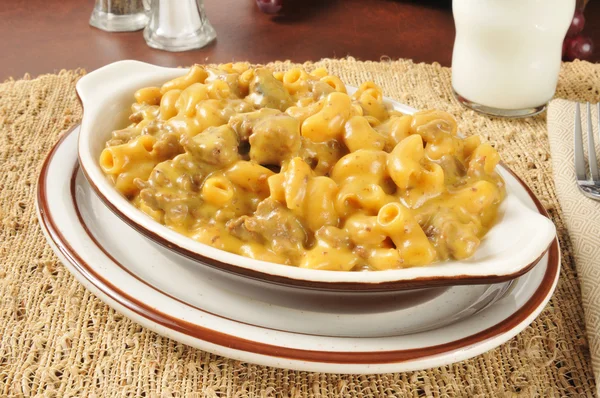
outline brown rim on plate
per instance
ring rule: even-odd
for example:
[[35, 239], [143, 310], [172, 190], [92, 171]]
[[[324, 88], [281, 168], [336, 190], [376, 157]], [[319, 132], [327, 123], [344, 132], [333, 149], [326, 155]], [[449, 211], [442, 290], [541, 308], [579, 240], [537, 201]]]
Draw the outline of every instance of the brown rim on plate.
[[[544, 301], [550, 292], [559, 270], [559, 255], [558, 240], [554, 239], [549, 249], [548, 266], [538, 288], [529, 300], [514, 313], [499, 323], [473, 335], [443, 344], [415, 349], [366, 352], [345, 352], [308, 350], [278, 346], [254, 341], [223, 333], [179, 319], [158, 310], [120, 290], [101, 276], [77, 254], [61, 234], [49, 210], [46, 194], [46, 179], [49, 165], [57, 149], [64, 140], [75, 128], [75, 126], [61, 138], [51, 150], [43, 164], [38, 181], [37, 198], [41, 224], [61, 252], [82, 276], [110, 298], [129, 310], [150, 321], [182, 334], [230, 349], [274, 357], [313, 362], [347, 364], [380, 364], [404, 362], [458, 350], [484, 341], [509, 331], [527, 319]], [[519, 180], [527, 189], [541, 214], [547, 215], [540, 202], [526, 186]]]
[[[380, 282], [335, 282], [317, 281], [294, 278], [263, 272], [220, 261], [182, 247], [152, 231], [131, 219], [108, 199], [103, 194], [90, 177], [81, 159], [79, 163], [84, 176], [95, 193], [108, 208], [122, 220], [141, 234], [164, 247], [197, 262], [202, 266], [209, 266], [219, 270], [265, 282], [281, 285], [307, 289], [333, 291], [360, 292], [358, 291], [380, 292], [406, 290], [457, 285], [490, 284], [505, 282], [520, 277], [532, 269], [548, 251], [550, 245], [532, 262], [514, 273], [503, 275], [465, 275], [443, 276], [420, 277], [407, 280], [400, 280]], [[510, 169], [502, 163], [501, 167], [513, 176], [527, 191], [541, 214], [548, 218], [548, 214], [528, 186]]]
[[[180, 299], [149, 283], [133, 272], [120, 262], [98, 241], [85, 222], [79, 208], [75, 192], [77, 186], [76, 181], [80, 168], [77, 162], [73, 168], [73, 172], [70, 181], [70, 188], [73, 205], [80, 224], [89, 238], [99, 250], [115, 264], [130, 275], [142, 283], [161, 294], [170, 298], [182, 304], [211, 315], [227, 320], [250, 326], [281, 332], [292, 333], [302, 335], [324, 337], [338, 337], [340, 336], [318, 334], [316, 333], [300, 332], [281, 329], [255, 324], [249, 322], [241, 321], [209, 311]], [[490, 303], [481, 309], [477, 310], [477, 313], [498, 301], [495, 300]], [[515, 280], [505, 282], [509, 288]], [[440, 287], [437, 289], [442, 289], [445, 287]], [[84, 176], [84, 180], [87, 181]]]

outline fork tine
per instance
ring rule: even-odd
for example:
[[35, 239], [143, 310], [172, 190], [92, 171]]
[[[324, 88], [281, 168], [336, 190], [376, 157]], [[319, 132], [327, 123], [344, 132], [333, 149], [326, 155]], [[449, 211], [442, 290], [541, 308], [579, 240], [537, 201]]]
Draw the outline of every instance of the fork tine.
[[587, 104], [587, 124], [588, 146], [588, 160], [591, 178], [595, 182], [600, 180], [599, 175], [597, 161], [594, 142], [593, 132], [593, 128], [591, 116], [591, 107], [589, 101]]
[[585, 163], [583, 148], [582, 135], [582, 130], [580, 114], [580, 104], [576, 102], [575, 115], [574, 140], [574, 156], [576, 176], [578, 180], [586, 180]]

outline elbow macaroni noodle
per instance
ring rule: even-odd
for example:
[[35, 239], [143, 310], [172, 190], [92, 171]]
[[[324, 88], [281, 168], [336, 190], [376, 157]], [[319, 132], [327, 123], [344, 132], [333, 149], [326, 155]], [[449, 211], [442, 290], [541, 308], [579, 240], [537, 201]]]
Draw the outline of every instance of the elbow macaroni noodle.
[[392, 269], [425, 265], [448, 259], [470, 258], [496, 219], [498, 207], [505, 195], [504, 182], [494, 169], [501, 158], [493, 148], [475, 136], [463, 138], [458, 135], [456, 122], [448, 113], [432, 110], [405, 116], [385, 105], [380, 87], [368, 81], [350, 96], [341, 80], [320, 67], [311, 73], [299, 68], [274, 73], [264, 68], [252, 68], [243, 62], [211, 68], [194, 65], [187, 74], [156, 87], [143, 88], [135, 92], [129, 126], [113, 132], [98, 160], [104, 173], [131, 203], [156, 221], [202, 243], [256, 259], [305, 268], [348, 271]]

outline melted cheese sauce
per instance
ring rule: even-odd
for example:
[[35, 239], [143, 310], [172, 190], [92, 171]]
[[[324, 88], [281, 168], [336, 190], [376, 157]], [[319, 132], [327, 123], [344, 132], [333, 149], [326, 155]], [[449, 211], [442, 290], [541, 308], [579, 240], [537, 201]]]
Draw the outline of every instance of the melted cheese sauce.
[[137, 90], [128, 127], [114, 132], [98, 162], [119, 191], [148, 216], [178, 232], [206, 245], [260, 260], [308, 268], [334, 270], [381, 270], [426, 265], [440, 260], [468, 258], [476, 251], [481, 239], [496, 220], [498, 207], [505, 195], [504, 182], [494, 169], [500, 158], [494, 149], [474, 136], [465, 139], [458, 136], [455, 119], [443, 111], [426, 111], [407, 116], [390, 109], [383, 101], [381, 89], [372, 82], [364, 83], [351, 97], [340, 79], [319, 68], [311, 73], [298, 68], [275, 73], [263, 68], [252, 69], [246, 64], [228, 64], [212, 69], [194, 65], [188, 74], [159, 86]]

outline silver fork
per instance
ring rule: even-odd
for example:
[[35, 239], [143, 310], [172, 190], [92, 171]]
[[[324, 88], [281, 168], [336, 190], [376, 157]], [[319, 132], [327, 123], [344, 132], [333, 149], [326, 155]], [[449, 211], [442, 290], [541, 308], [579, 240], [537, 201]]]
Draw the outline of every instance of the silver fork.
[[[591, 107], [589, 101], [587, 104], [587, 121], [588, 153], [589, 177], [586, 175], [585, 158], [583, 149], [582, 134], [582, 129], [580, 113], [580, 107], [579, 103], [576, 104], [575, 117], [574, 140], [574, 151], [575, 169], [578, 187], [584, 195], [595, 200], [600, 200], [600, 177], [594, 143], [593, 130], [591, 116]], [[598, 128], [600, 137], [600, 102], [597, 105], [599, 116]]]

